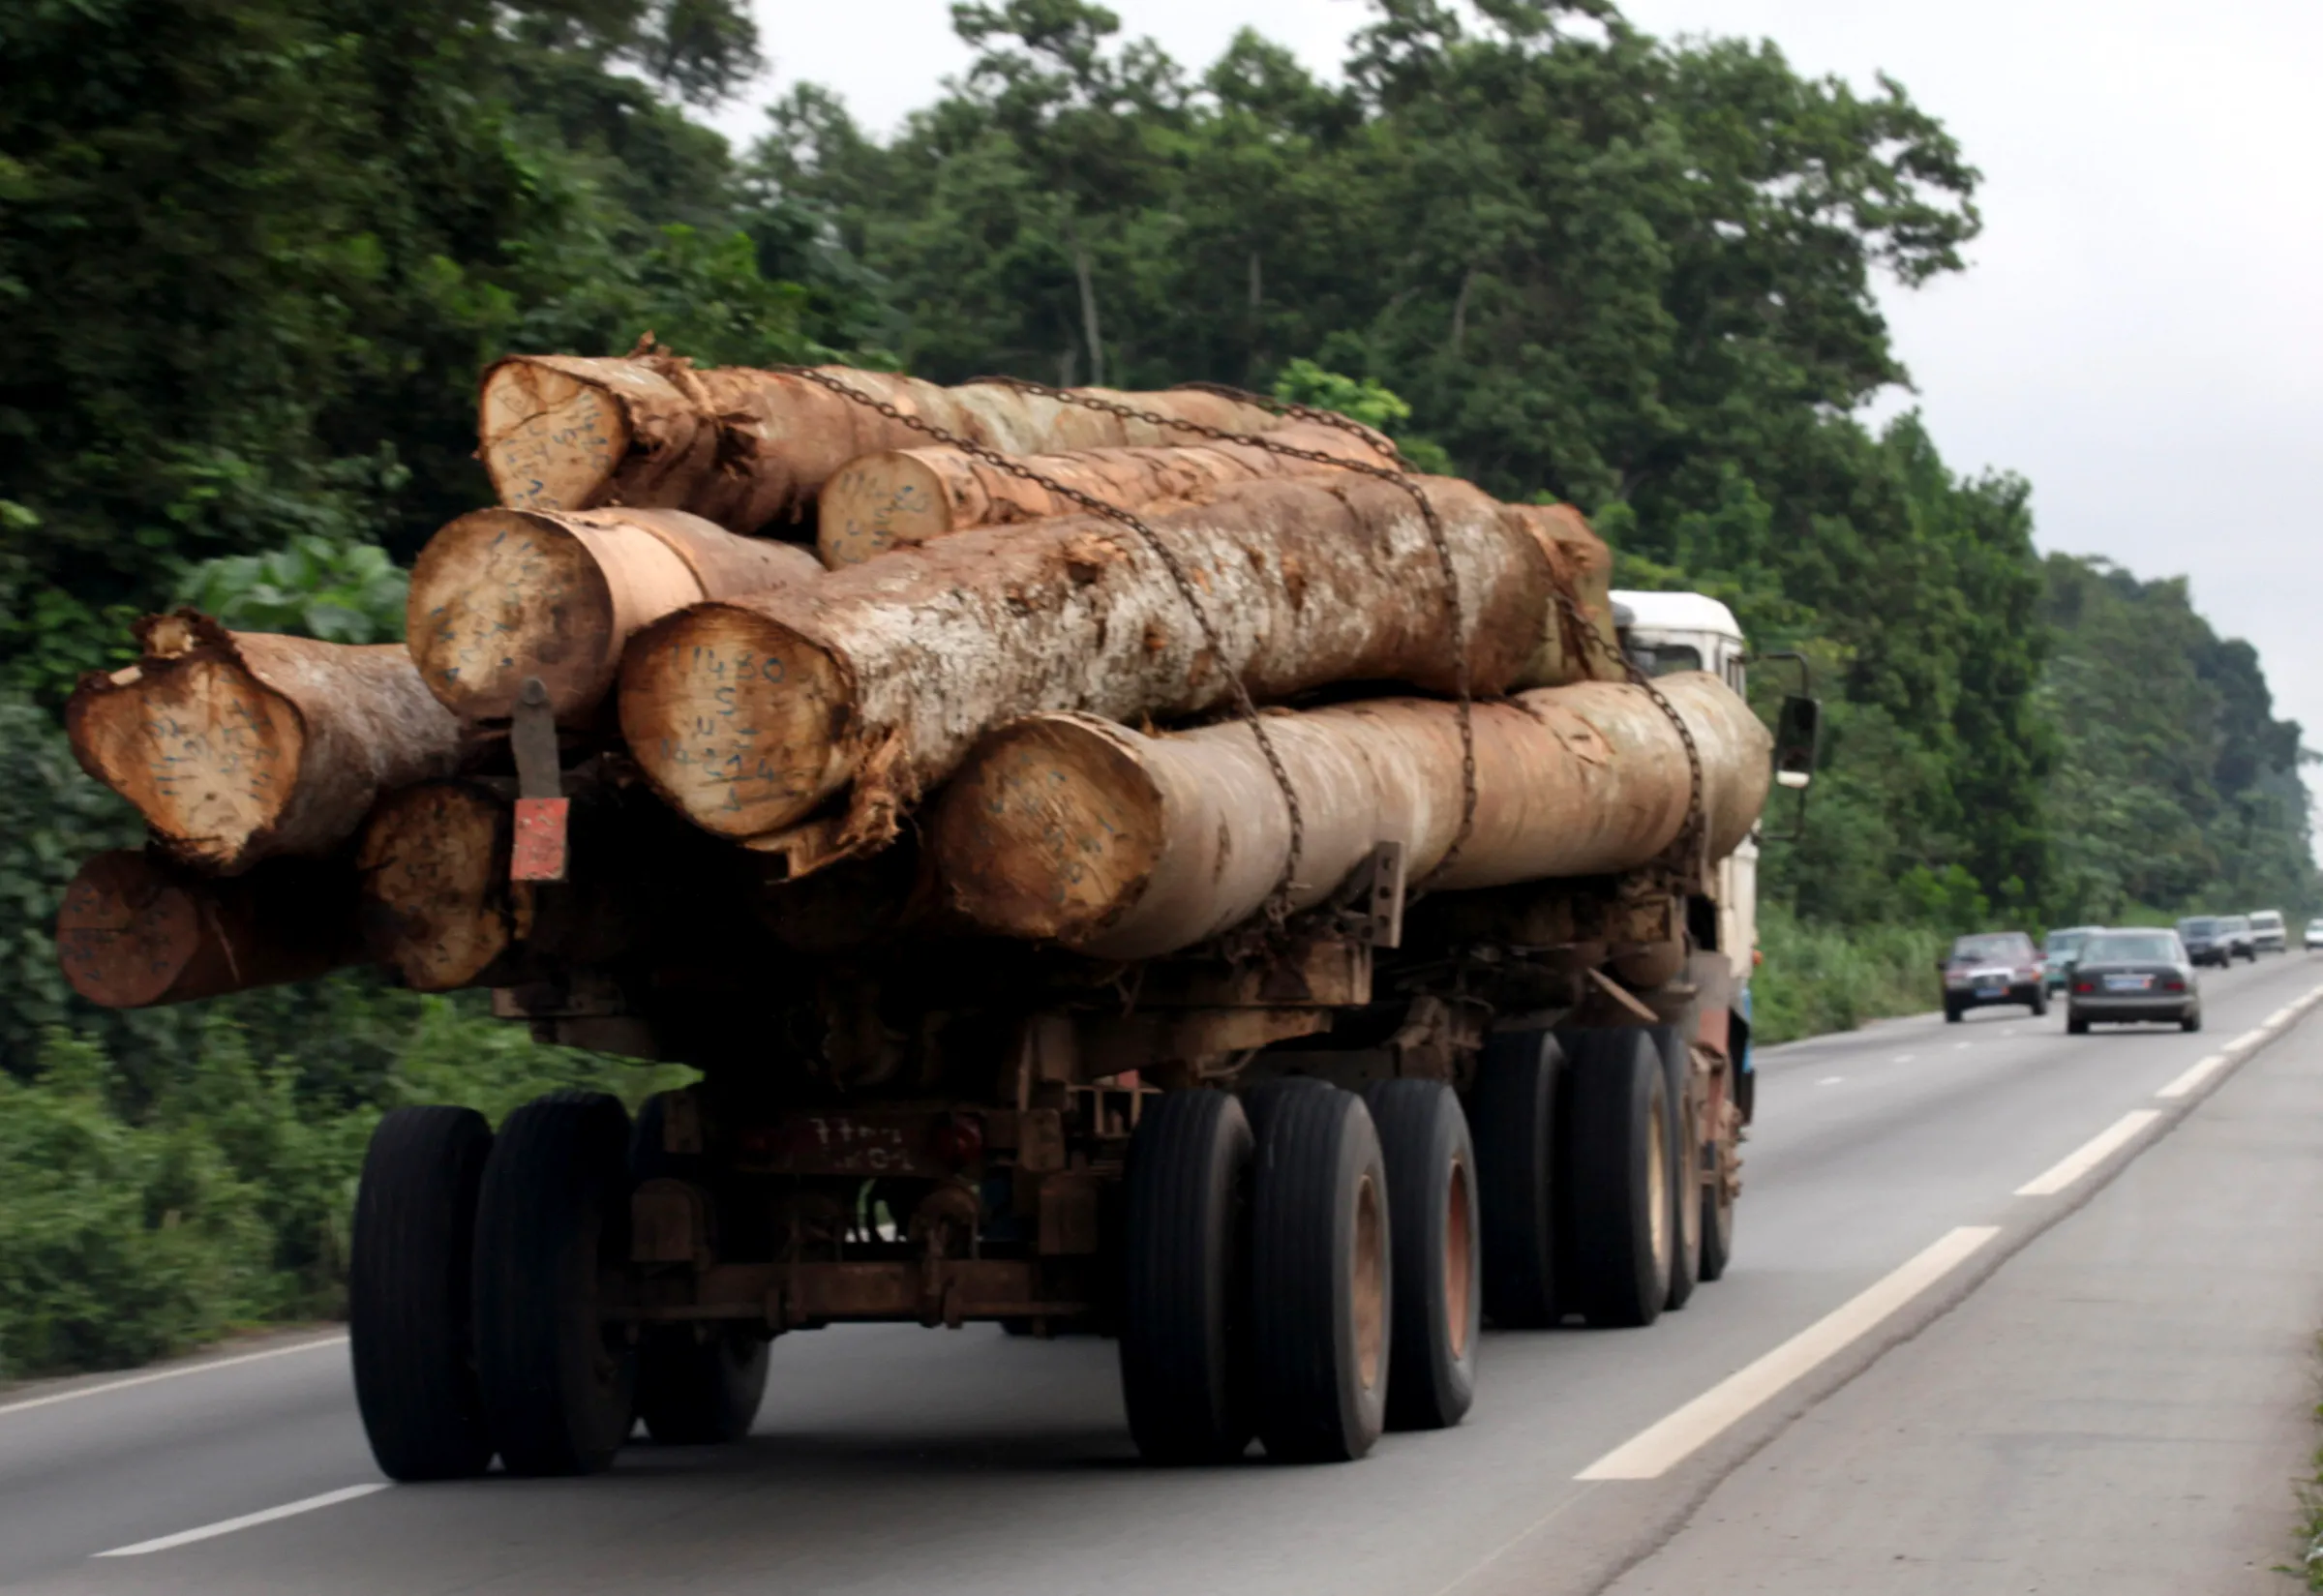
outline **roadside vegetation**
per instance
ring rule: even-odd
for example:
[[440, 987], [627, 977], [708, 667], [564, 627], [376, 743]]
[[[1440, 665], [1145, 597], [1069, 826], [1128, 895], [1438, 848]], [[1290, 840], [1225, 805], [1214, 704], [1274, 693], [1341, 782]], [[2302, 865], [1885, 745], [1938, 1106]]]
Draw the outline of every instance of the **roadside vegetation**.
[[1336, 81], [1250, 32], [1212, 64], [1174, 63], [1083, 0], [1008, 0], [954, 9], [975, 64], [890, 139], [868, 136], [827, 92], [791, 85], [753, 148], [734, 150], [688, 114], [740, 89], [760, 66], [744, 0], [418, 0], [384, 8], [343, 0], [30, 0], [0, 18], [0, 288], [12, 319], [0, 355], [0, 1374], [131, 1363], [249, 1322], [330, 1312], [361, 1143], [381, 1108], [417, 1098], [498, 1108], [555, 1082], [649, 1086], [649, 1070], [531, 1045], [466, 1001], [421, 999], [353, 978], [179, 1009], [99, 1014], [69, 997], [48, 944], [57, 894], [81, 857], [136, 838], [129, 815], [73, 767], [54, 714], [79, 674], [116, 662], [128, 617], [193, 601], [235, 624], [361, 642], [400, 636], [403, 570], [433, 528], [488, 497], [470, 451], [475, 374], [508, 348], [627, 349], [644, 331], [708, 364], [844, 358], [950, 380], [991, 371], [1135, 387], [1207, 378], [1344, 407], [1395, 432], [1414, 460], [1513, 497], [1573, 500], [1609, 535], [1628, 586], [1700, 587], [1732, 602], [1758, 648], [1802, 650], [1830, 708], [1806, 840], [1768, 847], [1758, 1024], [1768, 1041], [1932, 1006], [1935, 949], [1952, 931], [2314, 903], [2295, 726], [2276, 719], [2256, 656], [2193, 612], [2184, 585], [2034, 550], [2032, 490], [2014, 476], [1956, 472], [1912, 414], [1873, 428], [1863, 407], [1905, 379], [1871, 288], [1957, 272], [1979, 225], [1968, 155], [1903, 88], [1803, 77], [1771, 45], [1651, 39], [1604, 3], [1509, 0], [1473, 12], [1381, 0]]

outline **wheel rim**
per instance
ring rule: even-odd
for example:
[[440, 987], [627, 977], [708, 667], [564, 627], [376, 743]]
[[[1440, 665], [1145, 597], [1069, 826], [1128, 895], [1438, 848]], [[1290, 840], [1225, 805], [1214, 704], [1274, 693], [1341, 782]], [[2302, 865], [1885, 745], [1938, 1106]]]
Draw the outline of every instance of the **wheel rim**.
[[1464, 1162], [1455, 1159], [1450, 1172], [1446, 1203], [1446, 1228], [1444, 1251], [1444, 1298], [1449, 1323], [1449, 1347], [1455, 1360], [1464, 1359], [1469, 1338], [1472, 1267], [1473, 1227], [1469, 1205], [1469, 1184]]
[[1360, 1181], [1356, 1195], [1354, 1238], [1353, 1303], [1357, 1368], [1364, 1390], [1372, 1390], [1381, 1381], [1387, 1311], [1385, 1240], [1379, 1190], [1373, 1177], [1367, 1173]]
[[1658, 1099], [1649, 1117], [1647, 1154], [1647, 1174], [1649, 1204], [1649, 1238], [1653, 1255], [1658, 1262], [1670, 1256], [1670, 1223], [1667, 1157], [1666, 1102]]

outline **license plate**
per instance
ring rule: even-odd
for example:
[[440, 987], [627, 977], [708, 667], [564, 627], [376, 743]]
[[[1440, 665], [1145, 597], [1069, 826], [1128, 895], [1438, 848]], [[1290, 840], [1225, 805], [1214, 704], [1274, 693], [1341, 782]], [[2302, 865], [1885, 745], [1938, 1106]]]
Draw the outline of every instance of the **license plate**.
[[2113, 975], [2105, 978], [2105, 986], [2108, 991], [2123, 992], [2144, 991], [2150, 989], [2153, 977], [2145, 975]]
[[2006, 988], [2001, 985], [1982, 985], [1975, 988], [1975, 996], [1980, 999], [1996, 999], [2005, 996]]

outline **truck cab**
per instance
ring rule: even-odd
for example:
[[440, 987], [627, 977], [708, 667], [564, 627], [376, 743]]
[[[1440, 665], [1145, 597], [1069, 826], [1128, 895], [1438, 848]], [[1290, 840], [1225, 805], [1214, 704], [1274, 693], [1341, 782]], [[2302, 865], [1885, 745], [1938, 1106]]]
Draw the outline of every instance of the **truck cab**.
[[[1738, 694], [1745, 694], [1746, 641], [1731, 608], [1717, 600], [1696, 592], [1614, 590], [1612, 594], [1617, 631], [1628, 653], [1650, 677], [1697, 670], [1716, 675]], [[1756, 831], [1716, 866], [1711, 885], [1716, 904], [1716, 948], [1725, 955], [1733, 983], [1733, 1010], [1743, 1033], [1731, 1040], [1740, 1100], [1748, 1113], [1752, 1069], [1747, 1039], [1751, 1009], [1749, 982], [1756, 952], [1755, 892], [1759, 841]]]

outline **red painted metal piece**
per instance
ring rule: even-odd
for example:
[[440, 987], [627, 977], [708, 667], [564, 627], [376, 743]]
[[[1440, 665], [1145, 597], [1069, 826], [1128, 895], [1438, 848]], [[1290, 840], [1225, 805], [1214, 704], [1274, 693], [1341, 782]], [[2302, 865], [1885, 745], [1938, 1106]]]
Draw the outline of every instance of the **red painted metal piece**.
[[513, 881], [558, 882], [565, 880], [568, 854], [567, 832], [570, 799], [560, 798], [521, 798], [516, 800], [514, 840], [510, 875]]

